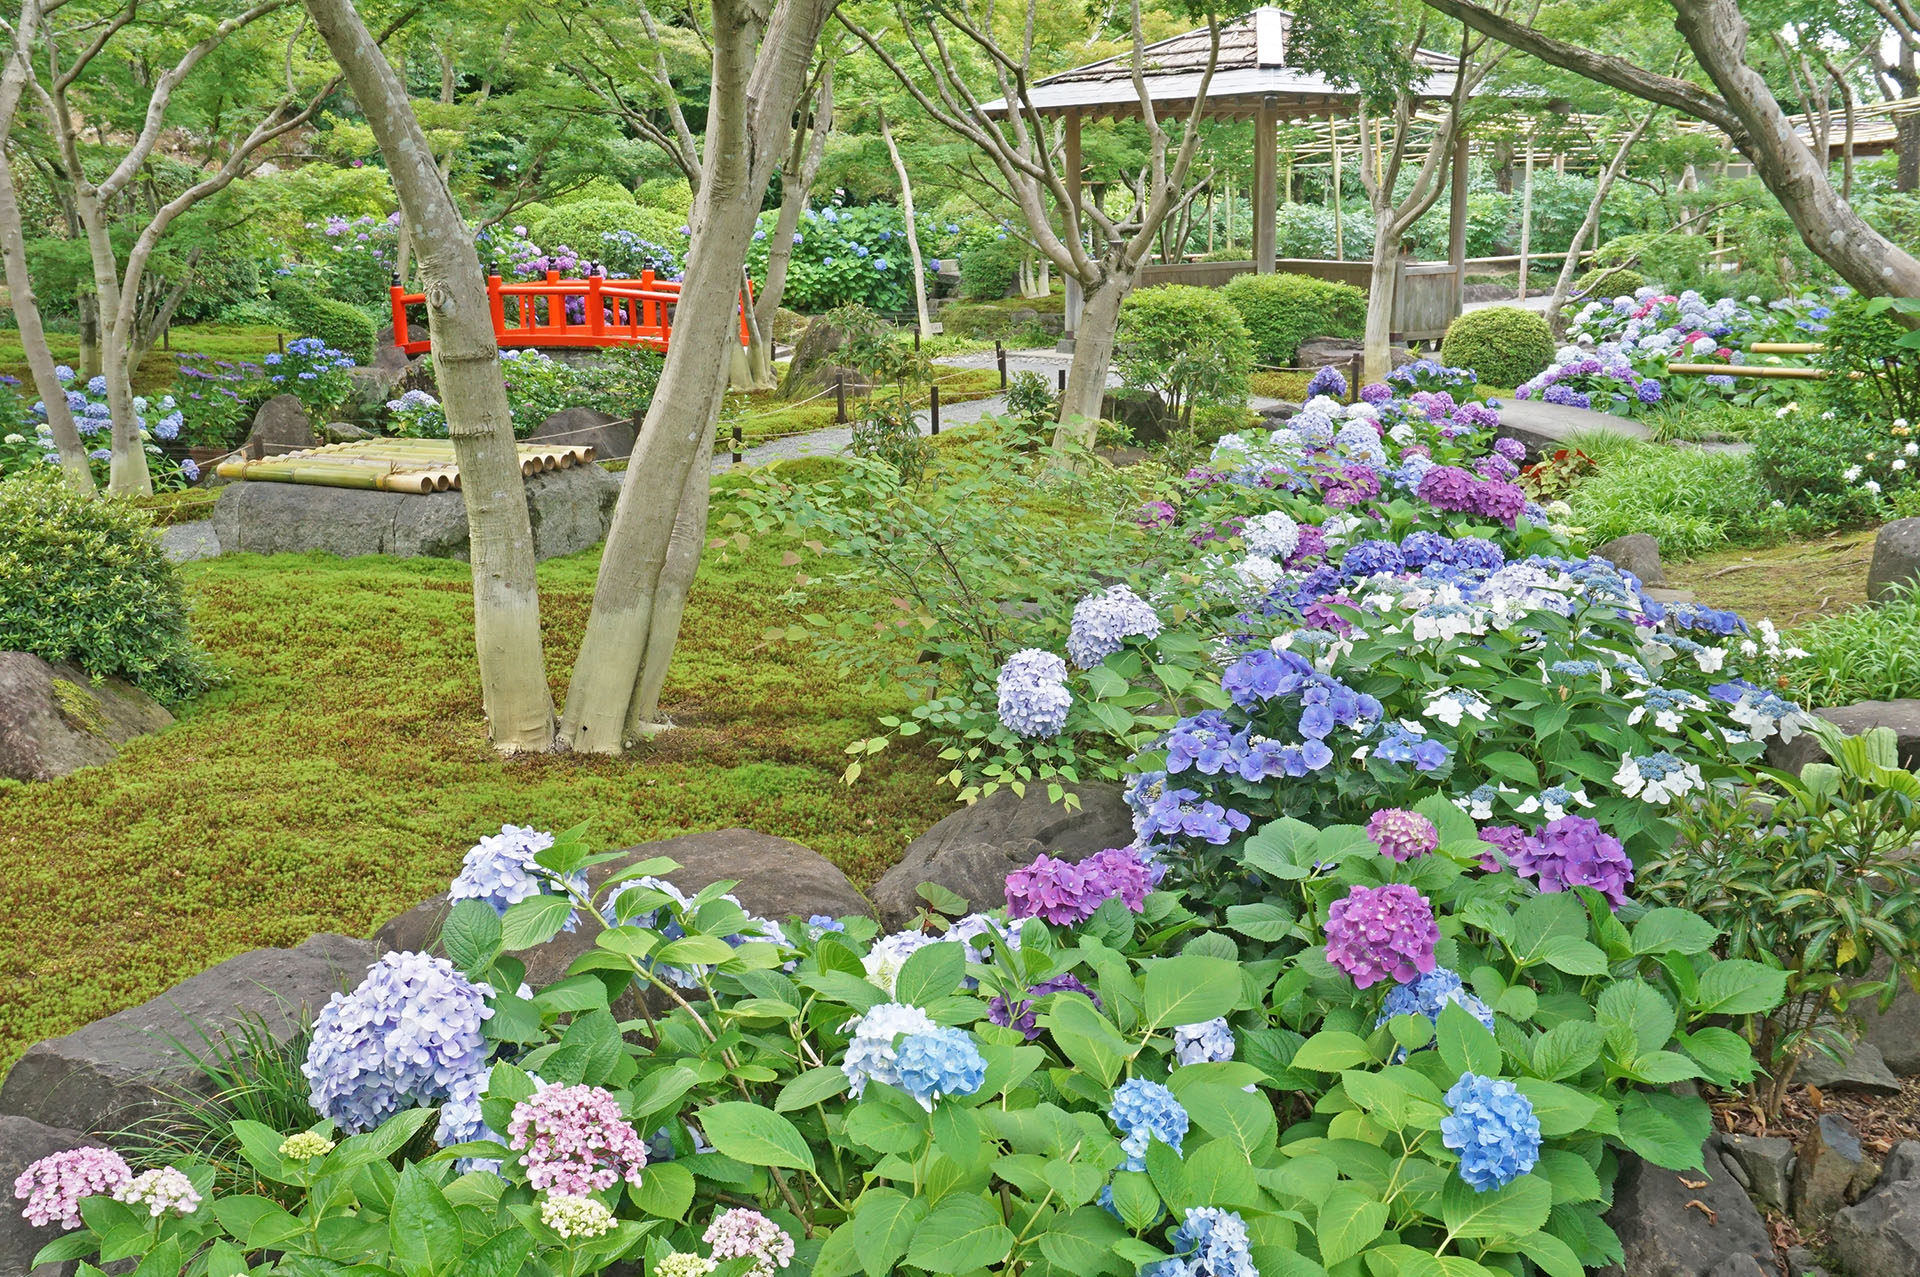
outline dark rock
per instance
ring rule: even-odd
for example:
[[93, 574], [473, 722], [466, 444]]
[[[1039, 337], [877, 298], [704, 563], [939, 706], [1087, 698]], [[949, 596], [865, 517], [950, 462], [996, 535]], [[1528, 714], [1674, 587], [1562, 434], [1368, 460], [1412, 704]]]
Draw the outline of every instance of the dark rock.
[[1663, 586], [1665, 581], [1658, 542], [1651, 534], [1637, 533], [1614, 538], [1596, 548], [1594, 553], [1638, 577], [1643, 586]]
[[[733, 893], [750, 912], [778, 921], [821, 914], [837, 917], [872, 914], [871, 908], [832, 862], [800, 844], [747, 829], [734, 828], [683, 835], [626, 849], [620, 858], [589, 867], [589, 883], [595, 888], [628, 865], [659, 856], [671, 857], [681, 867], [664, 876], [690, 895], [716, 880], [738, 880]], [[374, 936], [375, 951], [433, 951], [449, 905], [443, 893], [388, 922]], [[527, 981], [537, 989], [560, 978], [577, 956], [595, 948], [594, 937], [601, 928], [596, 919], [583, 916], [574, 933], [562, 933], [547, 944], [515, 955], [527, 963]]]
[[[214, 528], [224, 552], [271, 553], [323, 552], [348, 557], [370, 554], [467, 560], [469, 551], [464, 495], [457, 491], [410, 494], [259, 481], [234, 483], [224, 490], [213, 511]], [[591, 463], [534, 475], [525, 481], [537, 560], [575, 553], [603, 541], [620, 489], [617, 477]]]
[[1299, 413], [1303, 405], [1290, 401], [1280, 400], [1258, 408], [1258, 414], [1269, 423], [1274, 424], [1284, 423]]
[[1099, 413], [1102, 419], [1116, 422], [1128, 429], [1135, 443], [1149, 446], [1164, 443], [1178, 426], [1179, 422], [1163, 399], [1151, 392], [1116, 390], [1105, 393]]
[[437, 379], [431, 356], [424, 354], [410, 360], [392, 387], [392, 397], [396, 398], [411, 390], [421, 390], [439, 399]]
[[1752, 1255], [1742, 1253], [1729, 1256], [1718, 1263], [1708, 1271], [1705, 1277], [1776, 1277], [1776, 1271], [1770, 1264], [1764, 1269]]
[[1823, 1114], [1804, 1136], [1798, 1149], [1793, 1181], [1793, 1215], [1803, 1232], [1814, 1232], [1871, 1182], [1875, 1168], [1866, 1160], [1856, 1131], [1845, 1119], [1833, 1114]]
[[630, 458], [636, 441], [637, 432], [633, 421], [583, 407], [571, 407], [550, 416], [526, 438], [528, 443], [545, 443], [563, 446], [587, 446], [593, 448], [593, 459], [601, 462]]
[[292, 394], [280, 394], [268, 399], [256, 413], [252, 430], [241, 449], [246, 458], [256, 460], [318, 446], [320, 441], [313, 431], [311, 420], [299, 399]]
[[117, 755], [117, 747], [133, 737], [166, 728], [174, 717], [148, 695], [117, 677], [94, 682], [84, 671], [65, 663], [54, 665], [26, 652], [0, 652], [0, 778], [28, 781], [56, 779], [80, 768], [108, 763]]
[[1728, 1134], [1720, 1137], [1721, 1150], [1730, 1167], [1745, 1175], [1744, 1186], [1761, 1206], [1785, 1212], [1791, 1200], [1791, 1181], [1794, 1157], [1792, 1142], [1784, 1137], [1760, 1137]]
[[74, 1262], [29, 1267], [34, 1256], [42, 1247], [64, 1235], [65, 1231], [57, 1222], [38, 1228], [30, 1226], [20, 1212], [21, 1203], [12, 1196], [15, 1179], [29, 1165], [43, 1157], [80, 1147], [106, 1147], [101, 1141], [76, 1130], [49, 1127], [25, 1117], [0, 1115], [0, 1273], [25, 1277], [66, 1277], [77, 1269]]
[[337, 936], [316, 936], [295, 949], [264, 949], [247, 952], [193, 977], [144, 1004], [108, 1016], [62, 1037], [34, 1045], [13, 1065], [0, 1089], [0, 1113], [26, 1117], [48, 1125], [98, 1131], [116, 1131], [160, 1110], [169, 1094], [206, 1093], [212, 1084], [194, 1065], [187, 1051], [206, 1052], [207, 1040], [244, 1023], [262, 1026], [279, 1041], [292, 1037], [335, 992], [356, 986], [374, 957], [368, 942]]
[[1810, 1249], [1804, 1246], [1796, 1246], [1788, 1249], [1786, 1256], [1786, 1262], [1789, 1277], [1805, 1277], [1809, 1275], [1824, 1272], [1820, 1267], [1818, 1256]]
[[411, 356], [394, 344], [394, 331], [390, 325], [381, 330], [376, 339], [373, 363], [351, 369], [350, 375], [362, 399], [383, 401], [397, 394], [400, 380], [405, 376], [411, 362]]
[[326, 443], [339, 443], [365, 440], [377, 437], [374, 433], [354, 424], [346, 422], [330, 422], [321, 427], [320, 433]]
[[833, 387], [837, 379], [844, 377], [849, 395], [869, 389], [869, 384], [858, 371], [845, 366], [839, 356], [847, 341], [847, 331], [817, 316], [810, 321], [796, 343], [778, 392], [784, 398], [795, 398]]
[[1868, 576], [1867, 593], [1869, 600], [1877, 602], [1893, 597], [1900, 586], [1920, 584], [1920, 518], [1906, 518], [1890, 522], [1882, 526], [1875, 538], [1873, 554]]
[[1861, 1042], [1848, 1051], [1844, 1059], [1838, 1060], [1822, 1051], [1810, 1050], [1802, 1056], [1792, 1080], [1796, 1083], [1831, 1091], [1846, 1091], [1882, 1095], [1898, 1095], [1901, 1088], [1900, 1081], [1888, 1068], [1878, 1047], [1868, 1042]]
[[[1296, 350], [1293, 365], [1300, 369], [1311, 369], [1333, 364], [1346, 372], [1355, 356], [1363, 354], [1364, 346], [1360, 340], [1321, 336], [1316, 336], [1301, 342]], [[1419, 357], [1404, 346], [1390, 347], [1391, 367], [1397, 368], [1413, 362]]]
[[1705, 1160], [1710, 1169], [1708, 1183], [1695, 1189], [1701, 1177], [1697, 1172], [1678, 1173], [1651, 1165], [1630, 1154], [1622, 1154], [1612, 1207], [1605, 1216], [1620, 1238], [1625, 1258], [1624, 1271], [1632, 1277], [1697, 1277], [1718, 1271], [1716, 1266], [1742, 1256], [1761, 1262], [1771, 1272], [1773, 1249], [1767, 1226], [1752, 1202], [1720, 1163], [1710, 1142]]
[[1004, 905], [1004, 876], [1042, 853], [1075, 863], [1101, 850], [1129, 845], [1134, 837], [1130, 813], [1117, 786], [1089, 785], [1068, 787], [1081, 804], [1078, 810], [1049, 802], [1044, 786], [1030, 786], [1024, 798], [1005, 787], [946, 817], [908, 845], [899, 862], [882, 877], [871, 893], [884, 925], [890, 928], [906, 927], [921, 910], [923, 903], [917, 890], [922, 883], [933, 882], [967, 899], [975, 910]]
[[[1920, 1274], [1920, 1180], [1909, 1178], [1890, 1180], [1883, 1176], [1881, 1183], [1855, 1205], [1838, 1211], [1831, 1222], [1832, 1253], [1847, 1271], [1865, 1277], [1889, 1277], [1893, 1274]], [[1907, 1154], [1909, 1163], [1916, 1154]]]
[[[1889, 701], [1867, 701], [1841, 707], [1815, 709], [1815, 713], [1840, 727], [1847, 735], [1856, 735], [1876, 726], [1885, 726], [1895, 733], [1897, 754], [1901, 766], [1910, 769], [1920, 768], [1920, 698]], [[1816, 738], [1809, 734], [1802, 734], [1783, 744], [1777, 738], [1769, 745], [1766, 760], [1769, 765], [1796, 773], [1809, 762], [1826, 761], [1826, 755]], [[1920, 1058], [1920, 1040], [1910, 1040], [1904, 1053]], [[1889, 1062], [1895, 1054], [1888, 1052]]]
[[1906, 1140], [1895, 1145], [1883, 1163], [1878, 1185], [1910, 1181], [1920, 1181], [1920, 1142]]

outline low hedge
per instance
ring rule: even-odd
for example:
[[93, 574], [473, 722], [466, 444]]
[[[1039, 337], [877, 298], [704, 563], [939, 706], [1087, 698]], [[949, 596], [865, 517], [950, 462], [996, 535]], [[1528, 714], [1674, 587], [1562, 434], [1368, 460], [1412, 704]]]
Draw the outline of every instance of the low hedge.
[[1360, 288], [1300, 275], [1281, 273], [1238, 275], [1219, 291], [1239, 313], [1250, 333], [1256, 364], [1289, 367], [1301, 342], [1319, 336], [1358, 339], [1363, 336], [1366, 311], [1366, 295]]

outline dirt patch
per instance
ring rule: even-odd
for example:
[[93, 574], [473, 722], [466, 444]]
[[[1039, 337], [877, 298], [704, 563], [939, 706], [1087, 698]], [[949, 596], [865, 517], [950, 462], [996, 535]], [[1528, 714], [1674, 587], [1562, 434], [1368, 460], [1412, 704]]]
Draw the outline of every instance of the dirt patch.
[[1836, 533], [1811, 541], [1790, 543], [1772, 548], [1723, 551], [1666, 567], [1669, 586], [1692, 591], [1700, 603], [1732, 610], [1752, 620], [1765, 616], [1784, 628], [1863, 604], [1874, 533]]

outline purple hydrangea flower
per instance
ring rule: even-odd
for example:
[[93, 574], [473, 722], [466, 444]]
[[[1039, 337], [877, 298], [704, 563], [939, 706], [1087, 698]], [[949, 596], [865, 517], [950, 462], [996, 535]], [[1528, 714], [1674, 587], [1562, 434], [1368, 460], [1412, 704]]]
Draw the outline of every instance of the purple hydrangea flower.
[[1074, 607], [1067, 647], [1068, 655], [1077, 667], [1088, 669], [1098, 665], [1108, 656], [1120, 650], [1128, 637], [1153, 638], [1160, 633], [1161, 623], [1152, 607], [1123, 584], [1115, 584], [1105, 591], [1085, 597]]
[[1366, 403], [1378, 405], [1392, 399], [1394, 393], [1392, 388], [1382, 383], [1372, 383], [1362, 387], [1359, 398]]
[[1004, 996], [996, 995], [989, 1001], [988, 1018], [991, 1023], [1019, 1029], [1030, 1042], [1042, 1034], [1036, 1020], [1036, 1008], [1040, 999], [1050, 994], [1062, 992], [1076, 992], [1088, 997], [1097, 1009], [1102, 1005], [1100, 998], [1073, 974], [1067, 973], [1041, 981], [1030, 988], [1027, 997], [1011, 1005]]
[[21, 1215], [35, 1228], [57, 1223], [65, 1230], [79, 1229], [83, 1223], [78, 1204], [87, 1197], [114, 1195], [131, 1182], [133, 1175], [123, 1157], [111, 1149], [88, 1146], [56, 1152], [30, 1163], [14, 1180], [14, 1195], [26, 1203]]
[[[1529, 833], [1519, 825], [1497, 825], [1483, 827], [1479, 832], [1479, 840], [1496, 848], [1512, 863], [1520, 851]], [[1479, 860], [1479, 866], [1483, 871], [1494, 872], [1501, 868], [1500, 862], [1488, 853], [1483, 853]]]
[[1400, 546], [1385, 540], [1372, 539], [1360, 541], [1349, 548], [1340, 562], [1341, 569], [1349, 578], [1357, 579], [1377, 574], [1396, 575], [1405, 570], [1407, 563]]
[[1066, 664], [1059, 656], [1040, 649], [1026, 649], [1011, 656], [1000, 670], [997, 681], [997, 713], [1002, 724], [1020, 736], [1036, 739], [1057, 736], [1064, 727], [1072, 696], [1065, 684], [1067, 675]]
[[1377, 811], [1370, 817], [1365, 827], [1367, 835], [1386, 856], [1398, 862], [1404, 862], [1430, 853], [1437, 848], [1439, 839], [1435, 826], [1423, 815], [1407, 809], [1391, 808]]
[[1140, 913], [1152, 883], [1149, 869], [1133, 849], [1106, 849], [1075, 864], [1041, 854], [1029, 865], [1008, 874], [1004, 883], [1010, 919], [1036, 917], [1057, 925], [1074, 925], [1086, 920], [1107, 900], [1118, 897], [1131, 912]]
[[[584, 871], [569, 875], [564, 883], [537, 863], [536, 855], [554, 845], [552, 833], [505, 823], [498, 834], [485, 836], [464, 855], [461, 871], [454, 879], [448, 892], [450, 900], [480, 899], [503, 916], [511, 905], [544, 893], [563, 894], [568, 886], [583, 894], [589, 889]], [[571, 933], [576, 927], [577, 910], [570, 912], [562, 929]]]
[[1353, 978], [1357, 987], [1364, 989], [1387, 978], [1403, 983], [1435, 968], [1434, 951], [1439, 935], [1429, 901], [1409, 885], [1389, 884], [1375, 888], [1354, 885], [1346, 898], [1333, 902], [1326, 927], [1328, 960]]
[[1633, 865], [1617, 839], [1601, 830], [1595, 819], [1568, 815], [1548, 823], [1535, 834], [1523, 839], [1517, 849], [1509, 852], [1509, 861], [1518, 877], [1534, 879], [1542, 892], [1559, 892], [1575, 886], [1587, 886], [1600, 892], [1616, 909], [1626, 902], [1625, 888], [1633, 879]]
[[1236, 1046], [1234, 1034], [1226, 1018], [1222, 1016], [1203, 1022], [1176, 1026], [1173, 1037], [1175, 1055], [1180, 1065], [1227, 1061], [1233, 1058]]
[[1502, 437], [1495, 440], [1492, 445], [1493, 451], [1516, 464], [1523, 460], [1525, 456], [1525, 446], [1518, 439]]
[[1344, 398], [1348, 391], [1348, 383], [1345, 377], [1336, 367], [1329, 365], [1322, 365], [1309, 380], [1306, 391], [1309, 398], [1324, 395], [1335, 398]]

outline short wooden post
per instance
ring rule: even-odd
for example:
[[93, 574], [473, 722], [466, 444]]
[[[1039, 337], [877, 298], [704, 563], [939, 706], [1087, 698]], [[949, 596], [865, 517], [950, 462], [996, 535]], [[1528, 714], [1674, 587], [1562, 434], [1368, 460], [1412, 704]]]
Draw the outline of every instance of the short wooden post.
[[843, 425], [848, 422], [846, 399], [845, 375], [843, 371], [836, 373], [835, 386], [837, 411], [836, 422]]
[[285, 337], [284, 332], [276, 332], [276, 344], [278, 352], [284, 354], [285, 350]]
[[1003, 343], [1000, 339], [996, 339], [995, 344], [996, 359], [999, 377], [999, 387], [1003, 390], [1008, 387], [1007, 355]]
[[1067, 369], [1061, 368], [1057, 373], [1058, 389], [1063, 395], [1067, 387]]
[[930, 387], [930, 419], [931, 435], [936, 436], [940, 433], [940, 387], [936, 384]]
[[1350, 357], [1348, 373], [1348, 392], [1347, 403], [1358, 402], [1363, 374], [1363, 355], [1359, 352]]
[[917, 323], [913, 332], [913, 347], [916, 353], [920, 351], [921, 347], [921, 336]]
[[163, 329], [162, 340], [162, 349], [165, 351], [171, 351], [170, 336], [170, 324]]
[[731, 463], [736, 466], [741, 465], [743, 458], [743, 435], [741, 423], [735, 421], [731, 427]]

